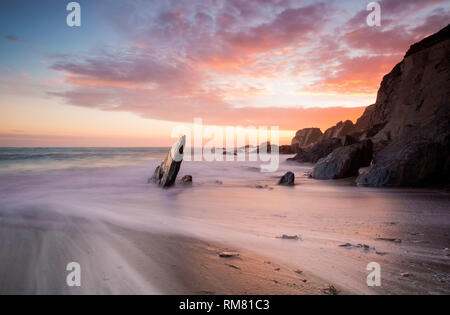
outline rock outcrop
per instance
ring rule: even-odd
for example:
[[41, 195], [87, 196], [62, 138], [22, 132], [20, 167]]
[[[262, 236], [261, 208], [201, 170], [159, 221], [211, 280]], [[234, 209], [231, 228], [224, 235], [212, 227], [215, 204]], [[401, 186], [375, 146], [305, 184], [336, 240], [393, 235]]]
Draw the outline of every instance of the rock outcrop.
[[175, 143], [169, 151], [164, 161], [156, 168], [153, 177], [150, 179], [163, 188], [167, 188], [172, 186], [175, 182], [177, 176], [183, 159], [183, 154], [185, 145], [186, 137], [184, 136], [176, 143]]
[[291, 147], [292, 145], [294, 151], [299, 148], [302, 149], [307, 147], [315, 143], [320, 140], [323, 134], [319, 128], [306, 128], [298, 131], [297, 132], [295, 136], [292, 140], [291, 143]]
[[278, 183], [278, 185], [287, 186], [294, 186], [295, 184], [295, 177], [294, 173], [290, 172], [288, 172], [283, 176], [282, 176]]
[[376, 153], [372, 164], [369, 169], [358, 177], [357, 183], [361, 185], [376, 186], [415, 186], [438, 183], [448, 180], [449, 158], [448, 142], [449, 134], [449, 123], [448, 109], [450, 101], [450, 25], [437, 33], [411, 46], [404, 58], [389, 74], [384, 77], [379, 90], [376, 103], [370, 116], [367, 136], [373, 140]]
[[369, 138], [376, 134], [381, 128], [378, 128], [376, 131], [371, 125], [371, 118], [373, 113], [375, 109], [375, 104], [368, 106], [365, 110], [362, 116], [358, 119], [357, 120], [354, 126], [354, 129], [351, 135], [352, 136], [357, 139], [362, 140]]
[[291, 145], [283, 145], [279, 146], [279, 154], [294, 154], [298, 152], [298, 148], [296, 151]]
[[428, 184], [449, 184], [450, 154], [449, 145], [450, 131], [450, 24], [437, 33], [411, 46], [402, 61], [394, 67], [392, 71], [383, 78], [375, 104], [368, 107], [354, 125], [351, 121], [341, 122], [327, 130], [320, 139], [311, 147], [300, 151], [293, 160], [316, 163], [312, 176], [319, 179], [339, 178], [357, 175], [359, 167], [367, 166], [370, 156], [373, 157], [370, 167], [363, 169], [357, 179], [358, 185], [379, 186], [416, 186]]
[[369, 165], [372, 159], [372, 144], [371, 140], [365, 140], [360, 143], [356, 143], [351, 145], [343, 146], [336, 149], [326, 157], [319, 160], [317, 164], [313, 167], [312, 177], [318, 179], [337, 179], [355, 176], [358, 174], [358, 170], [362, 167], [365, 167]]
[[288, 160], [296, 161], [302, 163], [316, 163], [320, 159], [327, 156], [337, 148], [343, 146], [343, 140], [348, 138], [332, 138], [330, 139], [322, 140], [313, 145], [310, 149], [306, 150], [302, 150], [293, 158]]
[[388, 142], [399, 136], [411, 126], [420, 126], [434, 117], [437, 110], [450, 101], [450, 25], [439, 32], [411, 46], [402, 61], [394, 67], [392, 71], [383, 78], [370, 119], [368, 130], [378, 126], [382, 126], [378, 132], [372, 136], [374, 143], [382, 141]]
[[406, 129], [403, 134], [396, 138], [387, 146], [376, 154], [372, 165], [359, 176], [356, 181], [358, 185], [362, 185], [378, 187], [415, 186], [419, 186], [429, 184], [450, 184], [450, 102], [436, 113], [436, 117], [424, 126], [412, 126]]
[[321, 139], [321, 140], [325, 140], [333, 138], [338, 138], [344, 136], [350, 135], [355, 132], [355, 126], [352, 121], [348, 120], [344, 122], [341, 121], [334, 126], [326, 130]]

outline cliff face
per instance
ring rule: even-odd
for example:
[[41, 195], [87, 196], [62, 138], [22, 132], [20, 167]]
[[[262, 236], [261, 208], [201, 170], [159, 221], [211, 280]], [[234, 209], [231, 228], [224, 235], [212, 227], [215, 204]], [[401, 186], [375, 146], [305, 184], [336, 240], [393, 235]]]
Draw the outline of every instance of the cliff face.
[[[392, 71], [383, 78], [375, 104], [368, 107], [355, 124], [350, 121], [341, 122], [326, 131], [312, 148], [330, 147], [327, 142], [336, 140], [337, 148], [333, 148], [329, 156], [326, 150], [316, 150], [324, 156], [313, 155], [317, 158], [324, 158], [314, 167], [318, 178], [339, 178], [339, 172], [333, 173], [336, 168], [328, 167], [331, 162], [338, 166], [342, 165], [363, 166], [364, 161], [349, 154], [340, 154], [351, 149], [338, 147], [350, 145], [355, 141], [370, 139], [373, 144], [373, 154], [371, 166], [357, 178], [357, 184], [372, 186], [414, 186], [426, 184], [445, 183], [449, 184], [450, 176], [450, 25], [437, 33], [411, 46], [402, 61], [394, 67]], [[309, 157], [312, 149], [300, 153], [293, 159], [301, 162], [312, 161]], [[337, 138], [344, 136], [352, 141], [338, 143]]]
[[371, 136], [378, 149], [368, 170], [360, 175], [357, 180], [357, 184], [373, 186], [414, 186], [426, 184], [448, 183], [450, 176], [450, 115], [450, 25], [439, 32], [413, 45], [406, 54], [404, 59], [383, 79], [373, 111], [370, 115], [368, 130], [375, 130]]
[[405, 131], [409, 126], [424, 125], [433, 119], [436, 111], [450, 101], [450, 25], [439, 32], [413, 45], [406, 54], [404, 60], [395, 66], [393, 70], [383, 78], [378, 94], [376, 103], [370, 116], [368, 130], [382, 125], [382, 129], [373, 136], [374, 142], [387, 141], [394, 139]]
[[433, 120], [422, 126], [418, 125], [407, 127], [404, 132], [376, 154], [369, 168], [360, 175], [356, 180], [357, 184], [380, 187], [416, 186], [440, 184], [449, 184], [450, 176], [450, 102], [438, 110]]

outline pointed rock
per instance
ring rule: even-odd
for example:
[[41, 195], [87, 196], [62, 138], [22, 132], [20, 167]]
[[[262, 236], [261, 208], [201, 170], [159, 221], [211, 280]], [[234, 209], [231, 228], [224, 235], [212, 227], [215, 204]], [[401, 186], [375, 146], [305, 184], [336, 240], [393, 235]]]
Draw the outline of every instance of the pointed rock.
[[169, 151], [165, 159], [155, 170], [152, 180], [160, 186], [164, 188], [170, 187], [174, 184], [180, 168], [183, 158], [184, 147], [185, 147], [186, 136], [182, 136], [177, 143], [175, 143]]
[[278, 185], [287, 186], [294, 186], [295, 184], [295, 177], [294, 173], [290, 172], [288, 172], [279, 180]]

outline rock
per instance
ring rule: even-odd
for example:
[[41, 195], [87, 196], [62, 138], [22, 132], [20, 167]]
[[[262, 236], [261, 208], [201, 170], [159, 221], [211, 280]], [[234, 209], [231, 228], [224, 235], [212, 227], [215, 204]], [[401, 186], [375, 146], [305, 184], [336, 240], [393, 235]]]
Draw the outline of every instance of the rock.
[[238, 153], [236, 149], [232, 151], [227, 151], [226, 149], [222, 149], [223, 151], [223, 155], [232, 155], [236, 156]]
[[342, 146], [346, 146], [354, 144], [360, 142], [357, 139], [352, 136], [348, 135], [346, 135], [344, 136], [339, 137], [339, 138], [341, 141]]
[[361, 167], [365, 167], [369, 165], [372, 159], [372, 144], [371, 140], [365, 140], [360, 143], [353, 144], [348, 146], [344, 146], [336, 149], [326, 157], [319, 160], [317, 164], [314, 167], [312, 173], [312, 177], [316, 179], [337, 179], [355, 176], [358, 175], [358, 171]]
[[327, 295], [338, 295], [339, 293], [339, 292], [333, 285], [329, 285], [328, 287], [322, 290], [323, 293]]
[[[449, 114], [450, 96], [450, 24], [440, 31], [411, 46], [403, 60], [394, 67], [390, 73], [384, 76], [377, 95], [376, 103], [368, 107], [354, 125], [351, 121], [341, 122], [327, 130], [313, 145], [300, 147], [301, 140], [306, 138], [307, 131], [298, 131], [298, 138], [291, 143], [298, 146], [298, 153], [291, 161], [316, 163], [339, 147], [351, 145], [352, 138], [337, 139], [344, 136], [350, 136], [360, 141], [368, 139], [372, 141], [373, 160], [371, 166], [357, 177], [357, 184], [378, 187], [441, 185], [449, 185], [450, 171], [450, 118]], [[346, 152], [351, 149], [341, 149]]]
[[235, 252], [231, 252], [226, 251], [218, 253], [219, 257], [224, 258], [234, 258], [239, 256], [239, 254]]
[[344, 122], [341, 121], [334, 126], [326, 130], [321, 139], [321, 140], [325, 140], [333, 138], [338, 138], [344, 136], [350, 135], [356, 131], [355, 126], [352, 121], [348, 120]]
[[292, 160], [303, 163], [316, 163], [320, 159], [327, 156], [337, 148], [342, 146], [342, 141], [338, 138], [333, 138], [331, 139], [323, 140], [316, 143], [312, 148], [307, 151], [303, 151], [297, 154]]
[[402, 273], [400, 274], [402, 278], [403, 277], [410, 277], [410, 274], [406, 272], [407, 273]]
[[266, 142], [262, 143], [257, 147], [256, 152], [256, 153], [260, 154], [259, 153], [265, 154], [266, 153], [271, 153], [273, 148], [275, 145], [272, 146], [270, 142]]
[[367, 124], [365, 137], [370, 137], [374, 144], [374, 157], [373, 164], [358, 177], [356, 184], [377, 187], [418, 186], [448, 184], [450, 175], [449, 122], [450, 84], [450, 24], [440, 31], [411, 46], [402, 61], [395, 66], [391, 72], [384, 77], [377, 95], [377, 100], [368, 113], [363, 115], [361, 125]]
[[289, 240], [300, 240], [301, 238], [297, 235], [288, 235], [284, 234], [280, 237], [277, 237], [277, 238]]
[[401, 239], [389, 238], [376, 238], [376, 240], [386, 241], [390, 242], [401, 243], [402, 241]]
[[259, 185], [249, 186], [257, 189], [265, 189], [272, 190], [273, 188], [268, 185], [261, 185], [257, 184]]
[[177, 143], [175, 143], [169, 151], [165, 159], [155, 170], [152, 180], [160, 186], [164, 188], [168, 188], [174, 184], [180, 168], [182, 161], [186, 138], [184, 135]]
[[450, 176], [450, 103], [449, 103], [436, 112], [436, 117], [430, 122], [424, 126], [412, 126], [405, 130], [403, 134], [395, 139], [388, 145], [377, 153], [374, 158], [374, 163], [365, 171], [360, 174], [356, 181], [358, 185], [378, 187], [419, 186], [434, 184], [448, 184]]
[[450, 25], [436, 33], [411, 46], [402, 61], [394, 67], [392, 71], [384, 77], [379, 89], [376, 102], [370, 120], [369, 129], [377, 125], [384, 126], [374, 137], [374, 143], [384, 140], [390, 141], [400, 135], [410, 126], [420, 126], [434, 117], [437, 110], [449, 102], [450, 98]]
[[184, 184], [192, 184], [193, 179], [191, 175], [185, 175], [185, 177], [184, 175], [180, 181]]
[[297, 132], [295, 136], [292, 140], [291, 142], [291, 146], [298, 148], [304, 148], [309, 146], [315, 143], [320, 140], [323, 134], [319, 128], [306, 128], [298, 131]]
[[278, 185], [289, 186], [294, 186], [295, 182], [295, 177], [294, 173], [290, 172], [288, 172], [279, 180]]
[[294, 149], [293, 146], [289, 145], [281, 145], [283, 146], [279, 146], [279, 154], [293, 154], [297, 153], [297, 150]]
[[360, 135], [369, 130], [370, 123], [371, 119], [371, 117], [375, 109], [375, 104], [368, 106], [365, 110], [362, 116], [358, 119], [357, 120], [355, 126], [355, 130], [353, 134], [352, 135], [358, 134]]

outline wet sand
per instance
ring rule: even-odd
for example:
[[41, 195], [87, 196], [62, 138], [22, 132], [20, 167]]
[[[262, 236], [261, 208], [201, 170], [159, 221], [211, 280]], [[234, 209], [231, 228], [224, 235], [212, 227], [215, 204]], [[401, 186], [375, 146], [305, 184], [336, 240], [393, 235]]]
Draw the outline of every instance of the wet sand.
[[[0, 220], [0, 257], [2, 257], [2, 267], [0, 271], [0, 295], [15, 294], [188, 294], [201, 295], [224, 294], [328, 294], [328, 283], [308, 273], [260, 256], [248, 251], [229, 248], [219, 244], [176, 235], [146, 233], [99, 222], [92, 222], [73, 217], [67, 217], [51, 213], [46, 214], [29, 212], [20, 215], [14, 214], [3, 215]], [[81, 287], [69, 287], [66, 283], [66, 278], [69, 272], [65, 270], [66, 264], [73, 261], [81, 264]], [[220, 257], [225, 253], [232, 257]], [[346, 292], [339, 290], [339, 295]]]
[[[194, 184], [188, 187], [180, 186], [165, 191], [145, 182], [159, 161], [155, 160], [152, 165], [59, 170], [40, 172], [26, 172], [0, 176], [0, 254], [2, 265], [0, 272], [0, 293], [40, 293], [73, 294], [94, 293], [156, 294], [215, 293], [319, 294], [331, 283], [344, 294], [450, 294], [450, 196], [448, 192], [434, 189], [373, 189], [353, 186], [351, 180], [333, 181], [316, 181], [304, 175], [312, 166], [282, 162], [279, 171], [273, 174], [259, 173], [258, 164], [247, 162], [183, 163], [180, 175], [193, 174]], [[82, 267], [82, 288], [68, 288], [65, 283], [67, 262], [79, 262]], [[366, 267], [371, 261], [381, 265], [382, 287], [368, 287]], [[293, 187], [276, 186], [277, 179], [288, 170], [295, 171], [297, 185]], [[222, 259], [216, 253], [226, 249], [239, 251], [240, 259]], [[300, 236], [297, 240], [279, 239], [283, 234]], [[300, 276], [295, 273], [297, 269], [305, 272]], [[349, 243], [354, 246], [340, 246]]]

